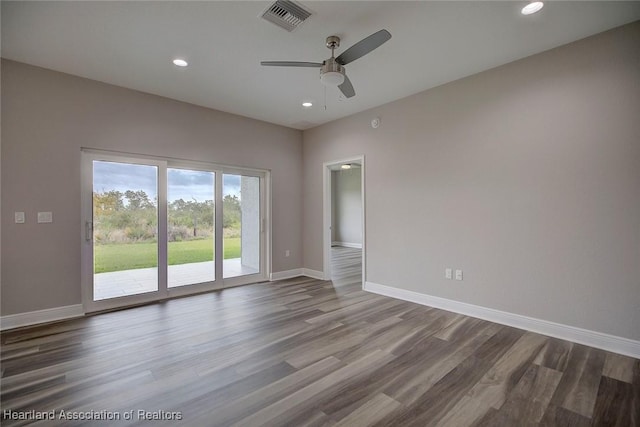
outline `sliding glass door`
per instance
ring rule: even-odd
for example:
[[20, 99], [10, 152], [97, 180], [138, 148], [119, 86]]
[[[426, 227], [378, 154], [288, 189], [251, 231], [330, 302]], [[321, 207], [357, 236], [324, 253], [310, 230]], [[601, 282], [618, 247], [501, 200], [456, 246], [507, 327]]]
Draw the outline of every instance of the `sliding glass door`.
[[83, 298], [86, 312], [94, 311], [265, 280], [267, 276], [266, 268], [265, 193], [267, 173], [191, 162], [137, 158], [83, 151], [83, 278]]
[[93, 164], [92, 195], [93, 236], [91, 240], [93, 247], [93, 297], [95, 301], [140, 294], [158, 292], [158, 205], [158, 166], [95, 160]]
[[168, 243], [168, 288], [216, 281], [215, 270], [215, 172], [173, 168], [168, 168]]

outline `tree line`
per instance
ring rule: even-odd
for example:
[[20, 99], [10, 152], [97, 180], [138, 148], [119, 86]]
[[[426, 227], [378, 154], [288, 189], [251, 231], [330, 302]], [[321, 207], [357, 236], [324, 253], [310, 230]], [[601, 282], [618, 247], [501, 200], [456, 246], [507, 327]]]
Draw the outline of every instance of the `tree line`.
[[[153, 241], [157, 239], [157, 198], [151, 198], [142, 190], [122, 192], [115, 190], [93, 193], [94, 236], [96, 243], [137, 242]], [[211, 237], [214, 224], [215, 205], [213, 200], [198, 201], [194, 199], [185, 201], [182, 197], [167, 204], [169, 241], [186, 240]], [[239, 234], [241, 217], [240, 199], [235, 195], [226, 195], [223, 200], [223, 226], [226, 234]]]

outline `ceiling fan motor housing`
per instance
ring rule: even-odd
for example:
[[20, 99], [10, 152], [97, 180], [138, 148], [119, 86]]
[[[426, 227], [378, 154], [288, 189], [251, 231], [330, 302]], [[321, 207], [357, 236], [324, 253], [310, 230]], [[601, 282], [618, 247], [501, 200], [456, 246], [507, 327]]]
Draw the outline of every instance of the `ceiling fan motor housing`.
[[343, 83], [345, 79], [345, 74], [344, 67], [340, 64], [336, 62], [335, 58], [331, 57], [323, 62], [323, 64], [320, 70], [320, 78], [322, 83], [326, 85], [333, 86], [337, 86]]

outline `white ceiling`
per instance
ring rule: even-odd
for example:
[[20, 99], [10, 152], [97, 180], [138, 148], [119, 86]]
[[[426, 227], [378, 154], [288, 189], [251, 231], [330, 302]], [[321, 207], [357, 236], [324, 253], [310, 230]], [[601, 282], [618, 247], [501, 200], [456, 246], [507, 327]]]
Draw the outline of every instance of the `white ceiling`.
[[[258, 18], [270, 3], [249, 1], [187, 2], [58, 2], [2, 1], [2, 57], [299, 129], [305, 129], [373, 107], [630, 22], [640, 19], [640, 2], [584, 1], [549, 1], [540, 13], [526, 17], [518, 13], [525, 1], [417, 2], [393, 1], [301, 1], [315, 14], [291, 33]], [[328, 35], [338, 35], [343, 39], [338, 54], [356, 42], [384, 27], [393, 38], [377, 50], [345, 67], [357, 93], [352, 99], [342, 99], [337, 88], [326, 88], [326, 95], [317, 69], [260, 67], [260, 60], [290, 60], [320, 62], [331, 55], [323, 43]], [[180, 70], [170, 62], [174, 57], [185, 57], [191, 66]], [[314, 106], [307, 110], [301, 106], [302, 100], [313, 100]]]

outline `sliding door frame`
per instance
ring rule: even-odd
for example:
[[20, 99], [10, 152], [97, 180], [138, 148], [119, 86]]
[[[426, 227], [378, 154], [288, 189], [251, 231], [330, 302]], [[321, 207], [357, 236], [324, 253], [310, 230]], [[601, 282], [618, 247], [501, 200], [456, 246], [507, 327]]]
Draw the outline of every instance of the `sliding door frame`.
[[[81, 289], [82, 301], [85, 313], [107, 310], [168, 299], [176, 297], [206, 292], [268, 280], [271, 272], [271, 190], [270, 171], [266, 170], [228, 166], [214, 163], [87, 149], [81, 150]], [[157, 166], [158, 204], [157, 208], [158, 222], [158, 291], [122, 297], [94, 301], [93, 229], [87, 226], [86, 221], [93, 223], [93, 161], [102, 161]], [[168, 237], [167, 170], [170, 168], [195, 170], [215, 173], [215, 239], [215, 281], [168, 288]], [[260, 185], [260, 273], [223, 279], [223, 263], [224, 259], [223, 244], [223, 174], [233, 174], [258, 177]]]

